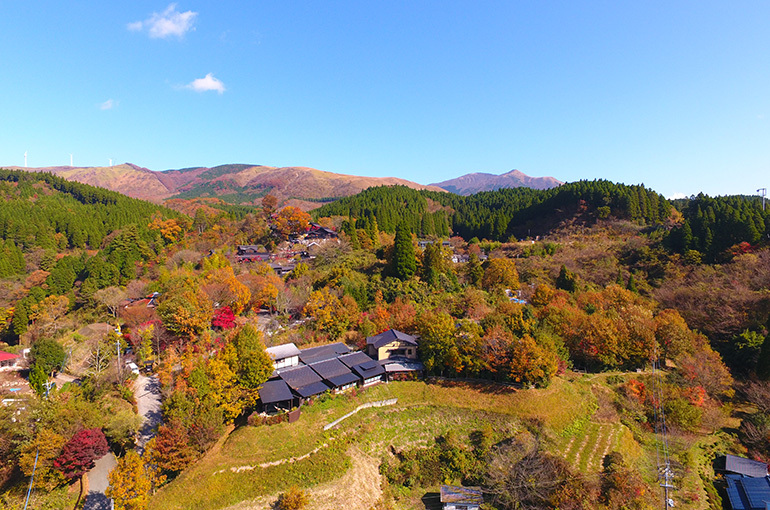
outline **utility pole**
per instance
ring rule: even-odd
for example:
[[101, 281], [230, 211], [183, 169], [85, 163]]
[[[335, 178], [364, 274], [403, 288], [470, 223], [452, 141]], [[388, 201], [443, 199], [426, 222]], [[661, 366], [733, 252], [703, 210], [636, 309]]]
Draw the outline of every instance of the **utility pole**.
[[757, 189], [757, 193], [759, 193], [762, 198], [762, 206], [763, 212], [765, 209], [765, 201], [767, 192], [766, 188], [759, 188], [761, 189]]
[[118, 365], [118, 370], [119, 378], [122, 385], [122, 372], [121, 359], [121, 355], [120, 336], [118, 336], [116, 340], [116, 346]]

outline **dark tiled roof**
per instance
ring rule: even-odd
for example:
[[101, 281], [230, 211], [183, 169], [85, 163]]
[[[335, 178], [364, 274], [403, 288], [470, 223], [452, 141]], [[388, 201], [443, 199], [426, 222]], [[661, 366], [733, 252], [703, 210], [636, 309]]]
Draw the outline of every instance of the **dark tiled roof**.
[[370, 359], [369, 361], [360, 364], [352, 367], [353, 371], [359, 375], [362, 379], [367, 379], [384, 374], [385, 372], [384, 368], [376, 361]]
[[307, 365], [330, 359], [336, 358], [342, 355], [349, 353], [350, 350], [344, 343], [339, 342], [317, 347], [300, 350], [299, 356], [301, 361]]
[[746, 477], [742, 475], [726, 475], [727, 487], [727, 494], [732, 510], [765, 510], [766, 507], [765, 502], [770, 500], [770, 477]]
[[322, 379], [328, 380], [333, 377], [351, 373], [349, 368], [342, 363], [337, 358], [333, 358], [312, 364], [311, 367]]
[[335, 388], [337, 388], [353, 383], [357, 382], [361, 379], [357, 375], [351, 372], [347, 372], [349, 373], [336, 376], [332, 377], [327, 380], [331, 383]]
[[378, 349], [383, 346], [395, 341], [399, 341], [411, 344], [416, 346], [417, 342], [416, 338], [408, 334], [395, 330], [391, 329], [389, 330], [371, 337], [367, 337], [367, 345], [372, 345]]
[[316, 383], [321, 382], [321, 378], [308, 366], [299, 366], [288, 370], [281, 371], [279, 377], [287, 383], [292, 389], [296, 391], [300, 388]]
[[330, 389], [327, 385], [319, 381], [320, 382], [310, 384], [302, 387], [296, 390], [299, 395], [304, 398], [323, 393]]
[[480, 487], [464, 487], [460, 486], [440, 485], [440, 503], [447, 503], [474, 504], [483, 504], [483, 495]]
[[740, 474], [752, 477], [764, 477], [768, 475], [768, 465], [763, 462], [756, 461], [751, 459], [741, 457], [728, 454], [724, 456], [724, 470], [728, 472]]
[[340, 361], [348, 367], [351, 368], [355, 366], [368, 361], [372, 361], [372, 358], [366, 354], [359, 351], [338, 357], [339, 361]]
[[258, 392], [263, 403], [272, 403], [285, 401], [294, 399], [289, 386], [281, 379], [266, 381]]

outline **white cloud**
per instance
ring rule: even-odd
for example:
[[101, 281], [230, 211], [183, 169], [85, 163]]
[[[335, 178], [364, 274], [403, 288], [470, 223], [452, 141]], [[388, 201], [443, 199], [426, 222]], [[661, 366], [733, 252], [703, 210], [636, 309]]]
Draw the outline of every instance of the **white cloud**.
[[98, 106], [102, 110], [107, 110], [111, 109], [117, 105], [117, 101], [116, 101], [112, 99], [107, 99], [109, 100], [105, 101]]
[[147, 20], [134, 22], [127, 24], [127, 29], [131, 31], [141, 31], [146, 29], [151, 38], [166, 38], [173, 36], [180, 38], [187, 32], [194, 29], [193, 25], [198, 13], [191, 11], [181, 12], [177, 11], [177, 3], [172, 3], [161, 13], [154, 12]]
[[221, 94], [226, 90], [223, 82], [214, 77], [212, 73], [209, 73], [203, 78], [196, 79], [185, 87], [198, 92], [215, 91]]
[[688, 196], [681, 192], [677, 192], [668, 197], [669, 200], [682, 199], [688, 198]]

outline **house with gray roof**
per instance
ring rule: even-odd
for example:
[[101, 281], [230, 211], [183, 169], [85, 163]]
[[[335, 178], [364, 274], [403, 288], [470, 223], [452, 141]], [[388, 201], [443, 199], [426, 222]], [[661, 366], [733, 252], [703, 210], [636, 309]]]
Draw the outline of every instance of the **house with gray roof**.
[[764, 477], [768, 476], [768, 466], [766, 463], [734, 455], [727, 454], [717, 458], [715, 462], [715, 467], [717, 471], [723, 472], [729, 474], [738, 474], [750, 477]]
[[371, 359], [370, 360], [359, 364], [352, 367], [352, 371], [360, 377], [362, 382], [362, 386], [365, 387], [381, 382], [385, 381], [385, 370], [380, 363]]
[[279, 377], [302, 399], [306, 399], [325, 392], [331, 388], [322, 381], [320, 376], [309, 366], [304, 365], [281, 371]]
[[729, 505], [732, 510], [766, 510], [770, 504], [770, 477], [752, 477], [736, 474], [729, 474], [724, 477], [727, 483], [726, 493], [728, 497]]
[[269, 347], [265, 349], [267, 353], [273, 361], [274, 369], [279, 370], [289, 367], [299, 366], [300, 357], [300, 351], [293, 342], [272, 347]]
[[281, 379], [273, 379], [265, 382], [259, 390], [259, 395], [263, 407], [263, 411], [269, 414], [274, 414], [283, 411], [289, 411], [293, 407], [299, 405], [299, 399], [296, 398], [287, 384]]
[[310, 365], [318, 362], [337, 358], [342, 355], [347, 354], [351, 352], [347, 345], [341, 342], [337, 342], [335, 343], [329, 344], [317, 347], [303, 349], [299, 351], [299, 360], [306, 365]]
[[336, 392], [344, 391], [353, 387], [359, 382], [359, 377], [351, 371], [352, 370], [336, 358], [333, 358], [312, 364], [310, 367], [322, 378], [323, 382], [332, 388]]
[[393, 358], [398, 358], [417, 359], [418, 355], [417, 351], [418, 343], [416, 338], [412, 336], [394, 329], [390, 329], [382, 333], [366, 338], [366, 344], [367, 354], [377, 360], [381, 360]]

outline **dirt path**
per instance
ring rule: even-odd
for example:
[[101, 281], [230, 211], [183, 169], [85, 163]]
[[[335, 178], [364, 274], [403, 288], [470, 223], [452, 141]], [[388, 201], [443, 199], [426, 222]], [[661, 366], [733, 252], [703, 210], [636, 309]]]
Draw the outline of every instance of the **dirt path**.
[[[381, 497], [381, 477], [379, 471], [379, 461], [353, 446], [347, 453], [350, 457], [352, 466], [346, 473], [336, 480], [318, 486], [308, 490], [309, 500], [307, 510], [338, 510], [342, 508], [346, 510], [370, 510]], [[223, 510], [271, 510], [273, 503], [279, 498], [277, 494], [240, 503]]]

